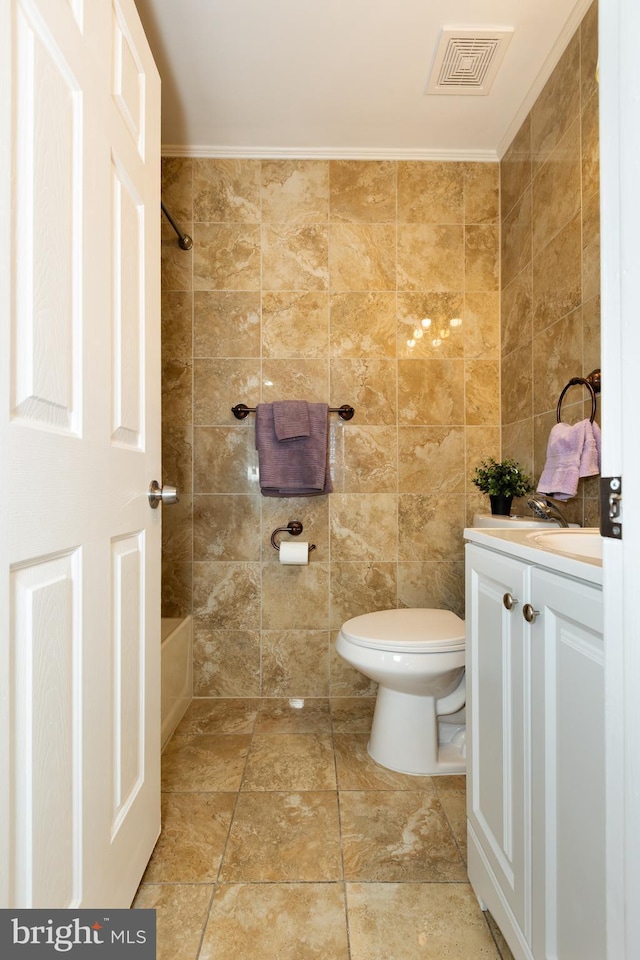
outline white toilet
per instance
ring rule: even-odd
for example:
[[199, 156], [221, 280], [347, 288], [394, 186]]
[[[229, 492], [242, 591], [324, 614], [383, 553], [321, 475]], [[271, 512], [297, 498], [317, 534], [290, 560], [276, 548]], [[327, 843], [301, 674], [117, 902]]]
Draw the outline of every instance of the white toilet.
[[387, 610], [365, 614], [345, 621], [336, 640], [336, 650], [346, 662], [379, 684], [368, 750], [374, 760], [389, 769], [415, 775], [464, 774], [466, 767], [464, 714], [460, 713], [465, 703], [465, 623], [448, 610], [412, 608]]

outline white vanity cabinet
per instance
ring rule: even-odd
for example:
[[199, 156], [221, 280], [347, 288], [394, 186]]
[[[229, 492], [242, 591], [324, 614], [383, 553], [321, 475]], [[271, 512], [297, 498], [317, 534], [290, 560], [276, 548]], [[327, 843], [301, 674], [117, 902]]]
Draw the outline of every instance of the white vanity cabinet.
[[[497, 539], [496, 549], [474, 543], [467, 544], [467, 761], [468, 869], [471, 883], [480, 901], [493, 913], [517, 960], [604, 960], [605, 956], [604, 743], [602, 593], [596, 577], [584, 580], [556, 571], [552, 554], [522, 549], [518, 558], [508, 553], [510, 543]], [[575, 567], [590, 577], [592, 569], [580, 562]], [[480, 541], [490, 542], [486, 530]]]

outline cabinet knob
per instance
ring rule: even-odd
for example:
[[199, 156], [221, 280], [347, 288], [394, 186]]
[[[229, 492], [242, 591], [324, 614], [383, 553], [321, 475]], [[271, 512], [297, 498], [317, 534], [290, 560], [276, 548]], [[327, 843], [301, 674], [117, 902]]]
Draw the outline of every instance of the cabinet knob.
[[523, 606], [523, 615], [525, 619], [528, 623], [533, 623], [537, 616], [539, 615], [540, 611], [534, 609], [531, 604], [528, 603]]
[[510, 593], [505, 593], [503, 596], [503, 605], [507, 610], [511, 610], [515, 605], [519, 603], [518, 599], [513, 597]]

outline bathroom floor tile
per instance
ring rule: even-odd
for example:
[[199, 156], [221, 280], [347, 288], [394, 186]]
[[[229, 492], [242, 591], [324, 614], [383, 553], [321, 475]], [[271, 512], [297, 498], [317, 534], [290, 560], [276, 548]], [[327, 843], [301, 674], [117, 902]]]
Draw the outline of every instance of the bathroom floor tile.
[[157, 945], [156, 960], [196, 960], [211, 900], [214, 885], [204, 884], [151, 884], [145, 883], [140, 886], [133, 904], [133, 909], [156, 909], [157, 935]]
[[223, 884], [216, 890], [199, 960], [243, 960], [255, 957], [267, 960], [349, 960], [343, 883], [296, 883], [282, 884]]
[[495, 942], [496, 943], [501, 960], [515, 960], [512, 953], [493, 917], [487, 910], [484, 915]]
[[334, 733], [356, 733], [369, 734], [371, 727], [375, 703], [375, 697], [341, 697], [331, 699], [331, 712], [332, 724]]
[[435, 795], [435, 789], [432, 777], [413, 776], [389, 770], [374, 761], [367, 752], [369, 735], [334, 734], [334, 741], [339, 790], [383, 790], [387, 789], [408, 790], [424, 790]]
[[334, 881], [342, 879], [342, 870], [337, 799], [336, 792], [240, 793], [220, 873], [220, 881]]
[[175, 732], [176, 737], [189, 736], [199, 734], [252, 734], [260, 703], [259, 699], [225, 699], [199, 698], [192, 701]]
[[248, 791], [264, 790], [268, 791], [297, 790], [336, 790], [336, 782], [332, 737], [313, 734], [255, 734], [252, 741], [243, 782], [242, 789]]
[[466, 870], [439, 801], [423, 791], [371, 791], [361, 792], [341, 791], [339, 796], [345, 879], [368, 881], [466, 881]]
[[178, 737], [171, 740], [164, 751], [162, 759], [162, 789], [166, 791], [187, 791], [191, 792], [214, 791], [231, 791], [239, 789], [251, 740], [249, 735], [204, 735], [188, 737]]
[[161, 882], [178, 883], [215, 881], [224, 849], [237, 796], [231, 793], [165, 793], [162, 798], [162, 832], [143, 878], [143, 882]]
[[466, 799], [464, 795], [454, 794], [450, 794], [439, 797], [441, 805], [454, 837], [462, 858], [466, 864], [467, 859], [467, 838]]
[[454, 795], [466, 796], [466, 775], [453, 775], [451, 776], [439, 776], [434, 778], [434, 782], [438, 796], [441, 798], [446, 795]]
[[351, 953], [351, 960], [473, 960], [499, 960], [498, 952], [469, 883], [347, 883], [346, 887]]
[[313, 698], [300, 700], [276, 699], [262, 699], [256, 722], [255, 733], [261, 733], [278, 734], [283, 733], [310, 733], [331, 734], [331, 725], [329, 700], [321, 698]]

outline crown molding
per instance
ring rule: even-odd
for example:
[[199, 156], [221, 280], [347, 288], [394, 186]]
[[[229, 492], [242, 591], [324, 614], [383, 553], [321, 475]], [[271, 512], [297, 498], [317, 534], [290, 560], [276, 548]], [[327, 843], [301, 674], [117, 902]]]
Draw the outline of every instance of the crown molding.
[[198, 158], [269, 159], [337, 159], [360, 160], [403, 160], [497, 162], [499, 158], [495, 150], [460, 150], [404, 148], [329, 148], [325, 147], [303, 148], [288, 148], [200, 145], [162, 144], [161, 156], [170, 157]]

